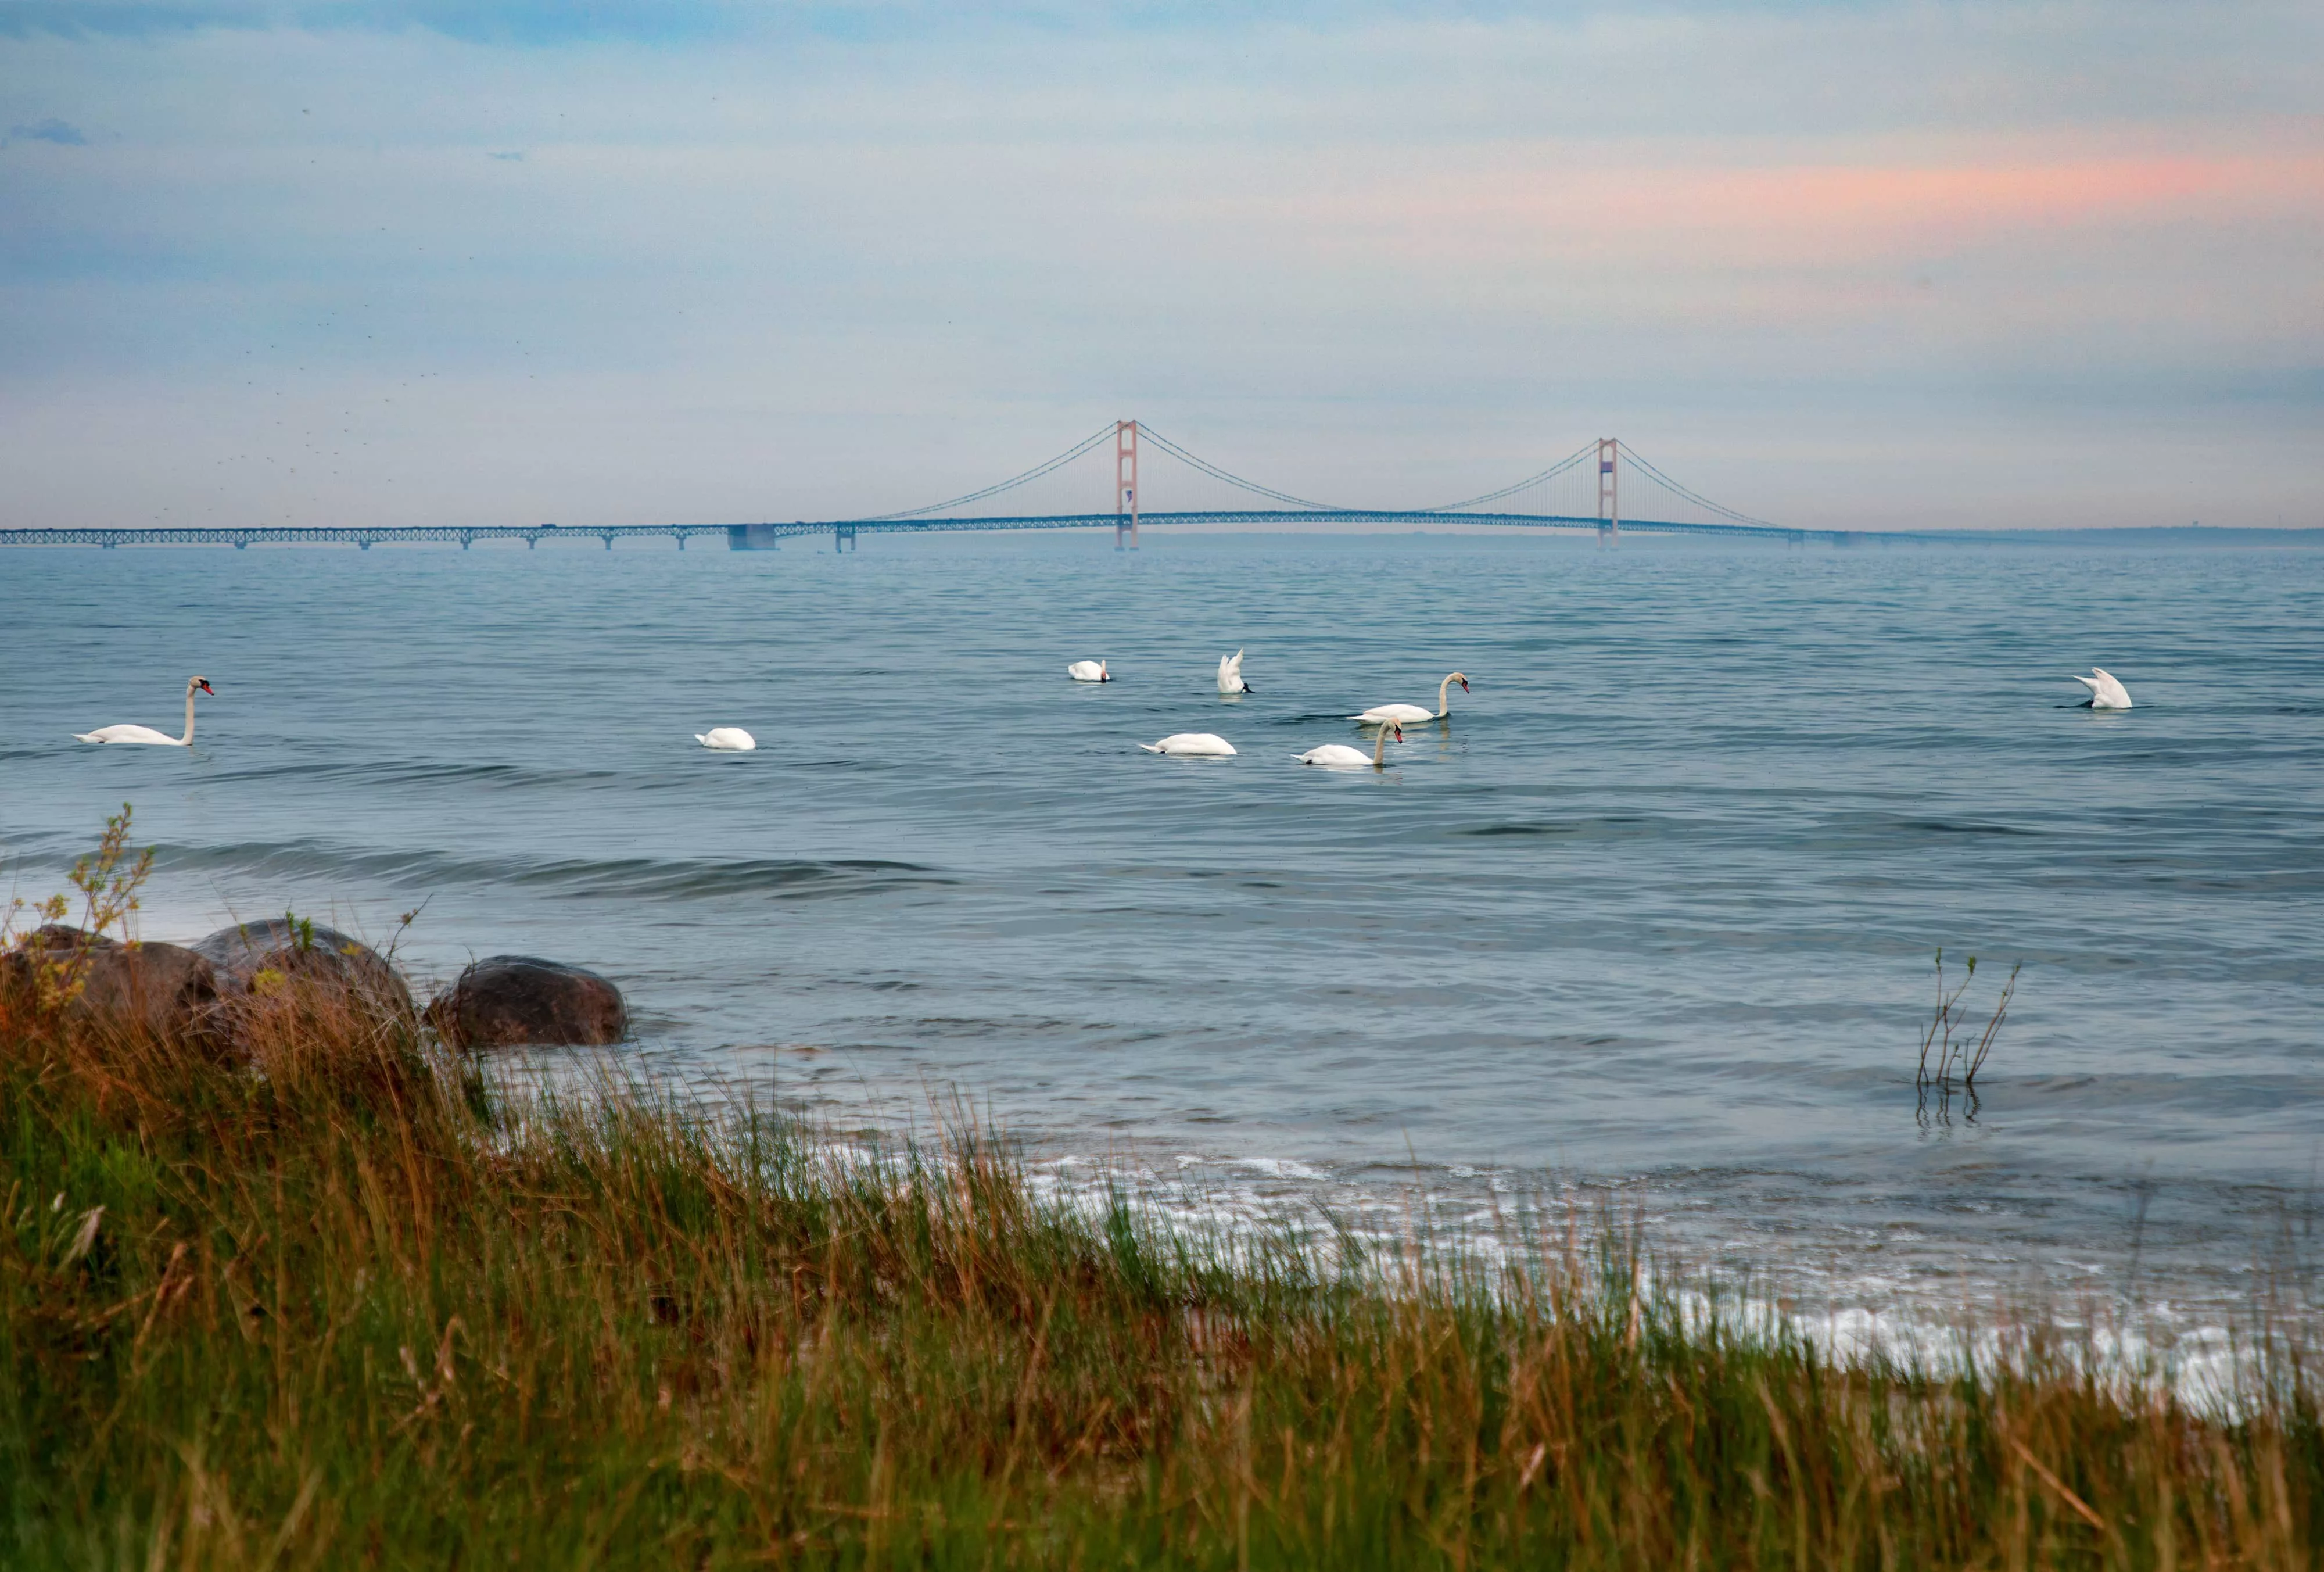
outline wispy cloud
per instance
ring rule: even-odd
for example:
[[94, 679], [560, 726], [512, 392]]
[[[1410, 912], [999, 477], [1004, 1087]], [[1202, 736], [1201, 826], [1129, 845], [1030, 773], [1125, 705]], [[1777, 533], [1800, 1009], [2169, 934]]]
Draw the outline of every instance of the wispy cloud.
[[10, 126], [8, 135], [11, 140], [42, 142], [62, 146], [82, 146], [87, 144], [87, 138], [80, 130], [60, 119], [51, 117], [31, 125], [19, 124]]
[[885, 8], [836, 5], [747, 4], [742, 0], [0, 0], [0, 36], [148, 37], [215, 31], [423, 32], [468, 42], [526, 47], [595, 40], [677, 43], [728, 36], [773, 24], [850, 30], [881, 14]]

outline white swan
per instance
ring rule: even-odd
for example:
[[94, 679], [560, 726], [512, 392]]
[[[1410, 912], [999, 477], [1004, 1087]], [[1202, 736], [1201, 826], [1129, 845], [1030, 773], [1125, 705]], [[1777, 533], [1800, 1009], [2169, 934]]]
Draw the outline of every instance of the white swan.
[[1152, 744], [1138, 744], [1148, 753], [1176, 756], [1214, 757], [1235, 756], [1237, 749], [1214, 734], [1174, 734]]
[[205, 678], [195, 676], [188, 680], [185, 700], [185, 735], [175, 739], [149, 727], [129, 724], [110, 726], [85, 734], [74, 734], [76, 740], [96, 744], [136, 744], [189, 746], [195, 730], [195, 696], [197, 691], [216, 695]]
[[1369, 725], [1380, 725], [1391, 722], [1412, 724], [1444, 717], [1449, 712], [1449, 687], [1458, 681], [1466, 694], [1469, 690], [1469, 682], [1464, 674], [1454, 672], [1447, 675], [1440, 685], [1439, 706], [1433, 714], [1422, 707], [1407, 704], [1388, 704], [1375, 707], [1360, 714], [1347, 718]]
[[704, 734], [696, 734], [695, 740], [705, 748], [719, 751], [754, 751], [756, 747], [755, 738], [745, 729], [731, 726], [717, 726]]
[[2082, 684], [2090, 690], [2089, 707], [2096, 709], [2128, 709], [2133, 707], [2131, 698], [2120, 681], [2104, 670], [2094, 666], [2092, 677], [2075, 676], [2073, 680]]
[[1217, 680], [1218, 690], [1223, 694], [1233, 694], [1255, 691], [1243, 680], [1240, 670], [1244, 652], [1239, 649], [1232, 656], [1222, 658], [1219, 664]]
[[1374, 753], [1369, 758], [1357, 748], [1339, 744], [1325, 744], [1295, 756], [1303, 764], [1345, 768], [1368, 766], [1377, 769], [1384, 768], [1384, 746], [1391, 736], [1400, 744], [1404, 739], [1401, 726], [1394, 721], [1380, 726], [1378, 733]]
[[1074, 680], [1086, 682], [1103, 682], [1111, 680], [1104, 661], [1094, 661], [1084, 660], [1072, 663], [1067, 669], [1069, 675]]

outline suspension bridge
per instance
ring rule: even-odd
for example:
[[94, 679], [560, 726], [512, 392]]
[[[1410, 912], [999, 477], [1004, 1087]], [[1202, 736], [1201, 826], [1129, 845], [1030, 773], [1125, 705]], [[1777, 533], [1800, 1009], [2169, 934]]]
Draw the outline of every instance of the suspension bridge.
[[[769, 550], [785, 539], [830, 534], [835, 550], [854, 550], [861, 534], [1112, 528], [1117, 549], [1137, 550], [1141, 526], [1457, 526], [1591, 531], [1609, 543], [1627, 532], [1853, 544], [1861, 540], [1933, 539], [1789, 527], [1737, 511], [1689, 489], [1615, 438], [1589, 441], [1548, 467], [1508, 485], [1459, 501], [1411, 508], [1355, 508], [1296, 495], [1232, 474], [1136, 421], [1115, 421], [1047, 461], [991, 485], [918, 508], [853, 518], [818, 521], [604, 525], [357, 525], [0, 528], [0, 545], [58, 546], [343, 544], [456, 543], [466, 549], [479, 541], [601, 541], [607, 550], [622, 539], [674, 539], [680, 550], [695, 537], [723, 538], [733, 550]], [[1111, 497], [1095, 512], [1087, 507], [1110, 476]]]

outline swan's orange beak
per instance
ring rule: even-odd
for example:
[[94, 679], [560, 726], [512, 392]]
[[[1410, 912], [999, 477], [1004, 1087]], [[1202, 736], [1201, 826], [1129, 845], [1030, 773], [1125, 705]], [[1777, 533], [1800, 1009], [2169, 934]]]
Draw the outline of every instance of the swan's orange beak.
[[200, 691], [215, 696], [215, 691], [206, 679], [198, 682], [198, 686]]
[[1470, 685], [1467, 680], [1464, 678], [1460, 680], [1464, 693], [1471, 691]]

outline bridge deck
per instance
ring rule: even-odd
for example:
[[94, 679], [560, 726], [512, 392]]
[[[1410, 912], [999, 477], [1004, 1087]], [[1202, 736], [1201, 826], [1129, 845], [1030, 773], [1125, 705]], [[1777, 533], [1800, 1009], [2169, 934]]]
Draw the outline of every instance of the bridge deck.
[[[1064, 515], [999, 515], [935, 519], [614, 525], [578, 528], [547, 526], [362, 526], [134, 528], [0, 528], [0, 546], [252, 545], [327, 544], [455, 543], [466, 548], [479, 541], [600, 540], [609, 550], [616, 539], [674, 538], [681, 550], [695, 536], [726, 536], [735, 543], [835, 532], [855, 534], [1111, 528], [1120, 522], [1113, 513]], [[1452, 524], [1597, 531], [1605, 521], [1586, 516], [1386, 510], [1235, 510], [1145, 513], [1139, 522], [1148, 527], [1217, 524]], [[1621, 532], [1826, 541], [1842, 546], [1867, 538], [1868, 532], [1625, 518]], [[1932, 541], [1955, 538], [1937, 535], [1877, 533], [1874, 539]]]

